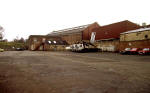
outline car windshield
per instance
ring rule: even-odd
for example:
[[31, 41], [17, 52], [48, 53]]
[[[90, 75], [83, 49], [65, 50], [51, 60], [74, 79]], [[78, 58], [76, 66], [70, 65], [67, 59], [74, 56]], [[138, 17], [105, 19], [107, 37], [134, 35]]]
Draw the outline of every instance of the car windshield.
[[132, 48], [132, 50], [137, 50], [137, 48]]
[[125, 48], [126, 52], [127, 51], [131, 50], [131, 48]]
[[149, 51], [150, 49], [150, 48], [145, 48], [142, 50]]

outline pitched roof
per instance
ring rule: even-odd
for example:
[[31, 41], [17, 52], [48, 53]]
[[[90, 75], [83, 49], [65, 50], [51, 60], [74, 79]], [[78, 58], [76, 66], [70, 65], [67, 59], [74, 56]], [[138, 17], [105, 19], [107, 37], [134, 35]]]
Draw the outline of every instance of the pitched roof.
[[51, 38], [55, 37], [59, 38], [59, 36], [53, 36], [41, 35], [30, 35], [29, 38], [38, 37], [44, 37], [48, 38], [49, 37], [53, 37]]
[[120, 37], [120, 33], [125, 32], [131, 30], [140, 28], [140, 26], [127, 20], [123, 21], [115, 23], [108, 25], [102, 26], [98, 28], [93, 30], [92, 32], [96, 32], [96, 40], [105, 40], [108, 39], [106, 40], [111, 39], [118, 39]]
[[145, 31], [150, 31], [150, 27], [148, 28], [142, 28], [134, 30], [129, 30], [131, 31], [120, 33], [123, 34], [132, 33]]
[[52, 36], [61, 35], [70, 34], [71, 33], [80, 32], [87, 28], [89, 25], [92, 25], [90, 24], [86, 25], [84, 25], [70, 28], [60, 30], [56, 31], [54, 31], [48, 34], [48, 36]]

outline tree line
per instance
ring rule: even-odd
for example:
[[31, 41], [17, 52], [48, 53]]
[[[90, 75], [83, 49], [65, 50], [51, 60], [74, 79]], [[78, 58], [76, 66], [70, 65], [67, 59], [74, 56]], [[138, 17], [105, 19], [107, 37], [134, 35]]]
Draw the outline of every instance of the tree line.
[[[17, 35], [16, 38], [12, 39], [14, 40], [10, 42], [23, 43], [27, 43], [28, 40], [23, 38], [24, 37], [19, 38]], [[3, 42], [8, 42], [8, 40], [6, 39], [4, 39], [4, 29], [1, 25], [0, 28], [0, 41]]]

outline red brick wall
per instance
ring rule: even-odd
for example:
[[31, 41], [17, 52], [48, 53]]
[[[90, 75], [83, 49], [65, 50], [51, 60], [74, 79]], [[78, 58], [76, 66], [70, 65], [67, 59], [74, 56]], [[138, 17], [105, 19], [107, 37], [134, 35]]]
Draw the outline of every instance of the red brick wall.
[[125, 32], [127, 31], [136, 29], [140, 28], [140, 26], [129, 21], [123, 21], [121, 22], [115, 23], [108, 25], [104, 26], [94, 29], [93, 28], [93, 32], [96, 32], [96, 40], [107, 39], [113, 38], [118, 39], [119, 39], [120, 35], [120, 33]]
[[83, 40], [90, 40], [92, 30], [95, 28], [101, 27], [96, 23], [95, 23], [93, 24], [92, 24], [84, 30], [81, 32], [74, 33], [67, 35], [65, 35], [61, 36], [63, 40], [65, 40], [70, 44], [71, 44], [82, 41]]
[[77, 32], [79, 33], [74, 33], [67, 35], [61, 36], [63, 40], [65, 40], [67, 43], [72, 44], [82, 40], [82, 32]]
[[[28, 47], [29, 45], [29, 50], [32, 50], [31, 47], [33, 44], [35, 48], [36, 47], [39, 46], [42, 42], [43, 38], [45, 38], [47, 40], [53, 40], [58, 41], [56, 40], [61, 40], [61, 38], [60, 37], [56, 37], [46, 36], [39, 36], [41, 35], [37, 36], [39, 35], [35, 36], [37, 35], [33, 36], [35, 35], [29, 37]], [[34, 39], [35, 37], [37, 41], [35, 42], [34, 43]], [[40, 50], [39, 48], [38, 50]], [[42, 45], [41, 44], [41, 46], [42, 46]]]
[[90, 40], [91, 36], [91, 32], [94, 31], [92, 30], [100, 27], [98, 23], [93, 23], [95, 24], [92, 24], [87, 28], [83, 31], [83, 36], [82, 34], [83, 38], [81, 39], [86, 40]]

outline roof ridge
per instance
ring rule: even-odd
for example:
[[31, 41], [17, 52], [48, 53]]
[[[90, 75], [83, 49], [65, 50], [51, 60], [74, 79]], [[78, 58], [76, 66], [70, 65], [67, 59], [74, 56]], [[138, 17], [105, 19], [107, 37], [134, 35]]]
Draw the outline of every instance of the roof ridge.
[[73, 27], [60, 30], [54, 31], [53, 32], [61, 31], [70, 30], [77, 28], [84, 27], [91, 25], [92, 24], [89, 24], [85, 25], [77, 26]]
[[[99, 27], [103, 27], [111, 25], [119, 24], [120, 23], [127, 22], [134, 23], [128, 20], [124, 20], [122, 21], [116, 22], [109, 24], [101, 26]], [[136, 24], [135, 22], [134, 24]]]
[[126, 32], [121, 33], [119, 34], [123, 34], [135, 32], [139, 32], [143, 31], [150, 30], [150, 27], [146, 27], [148, 28], [141, 28], [133, 30], [130, 30]]

